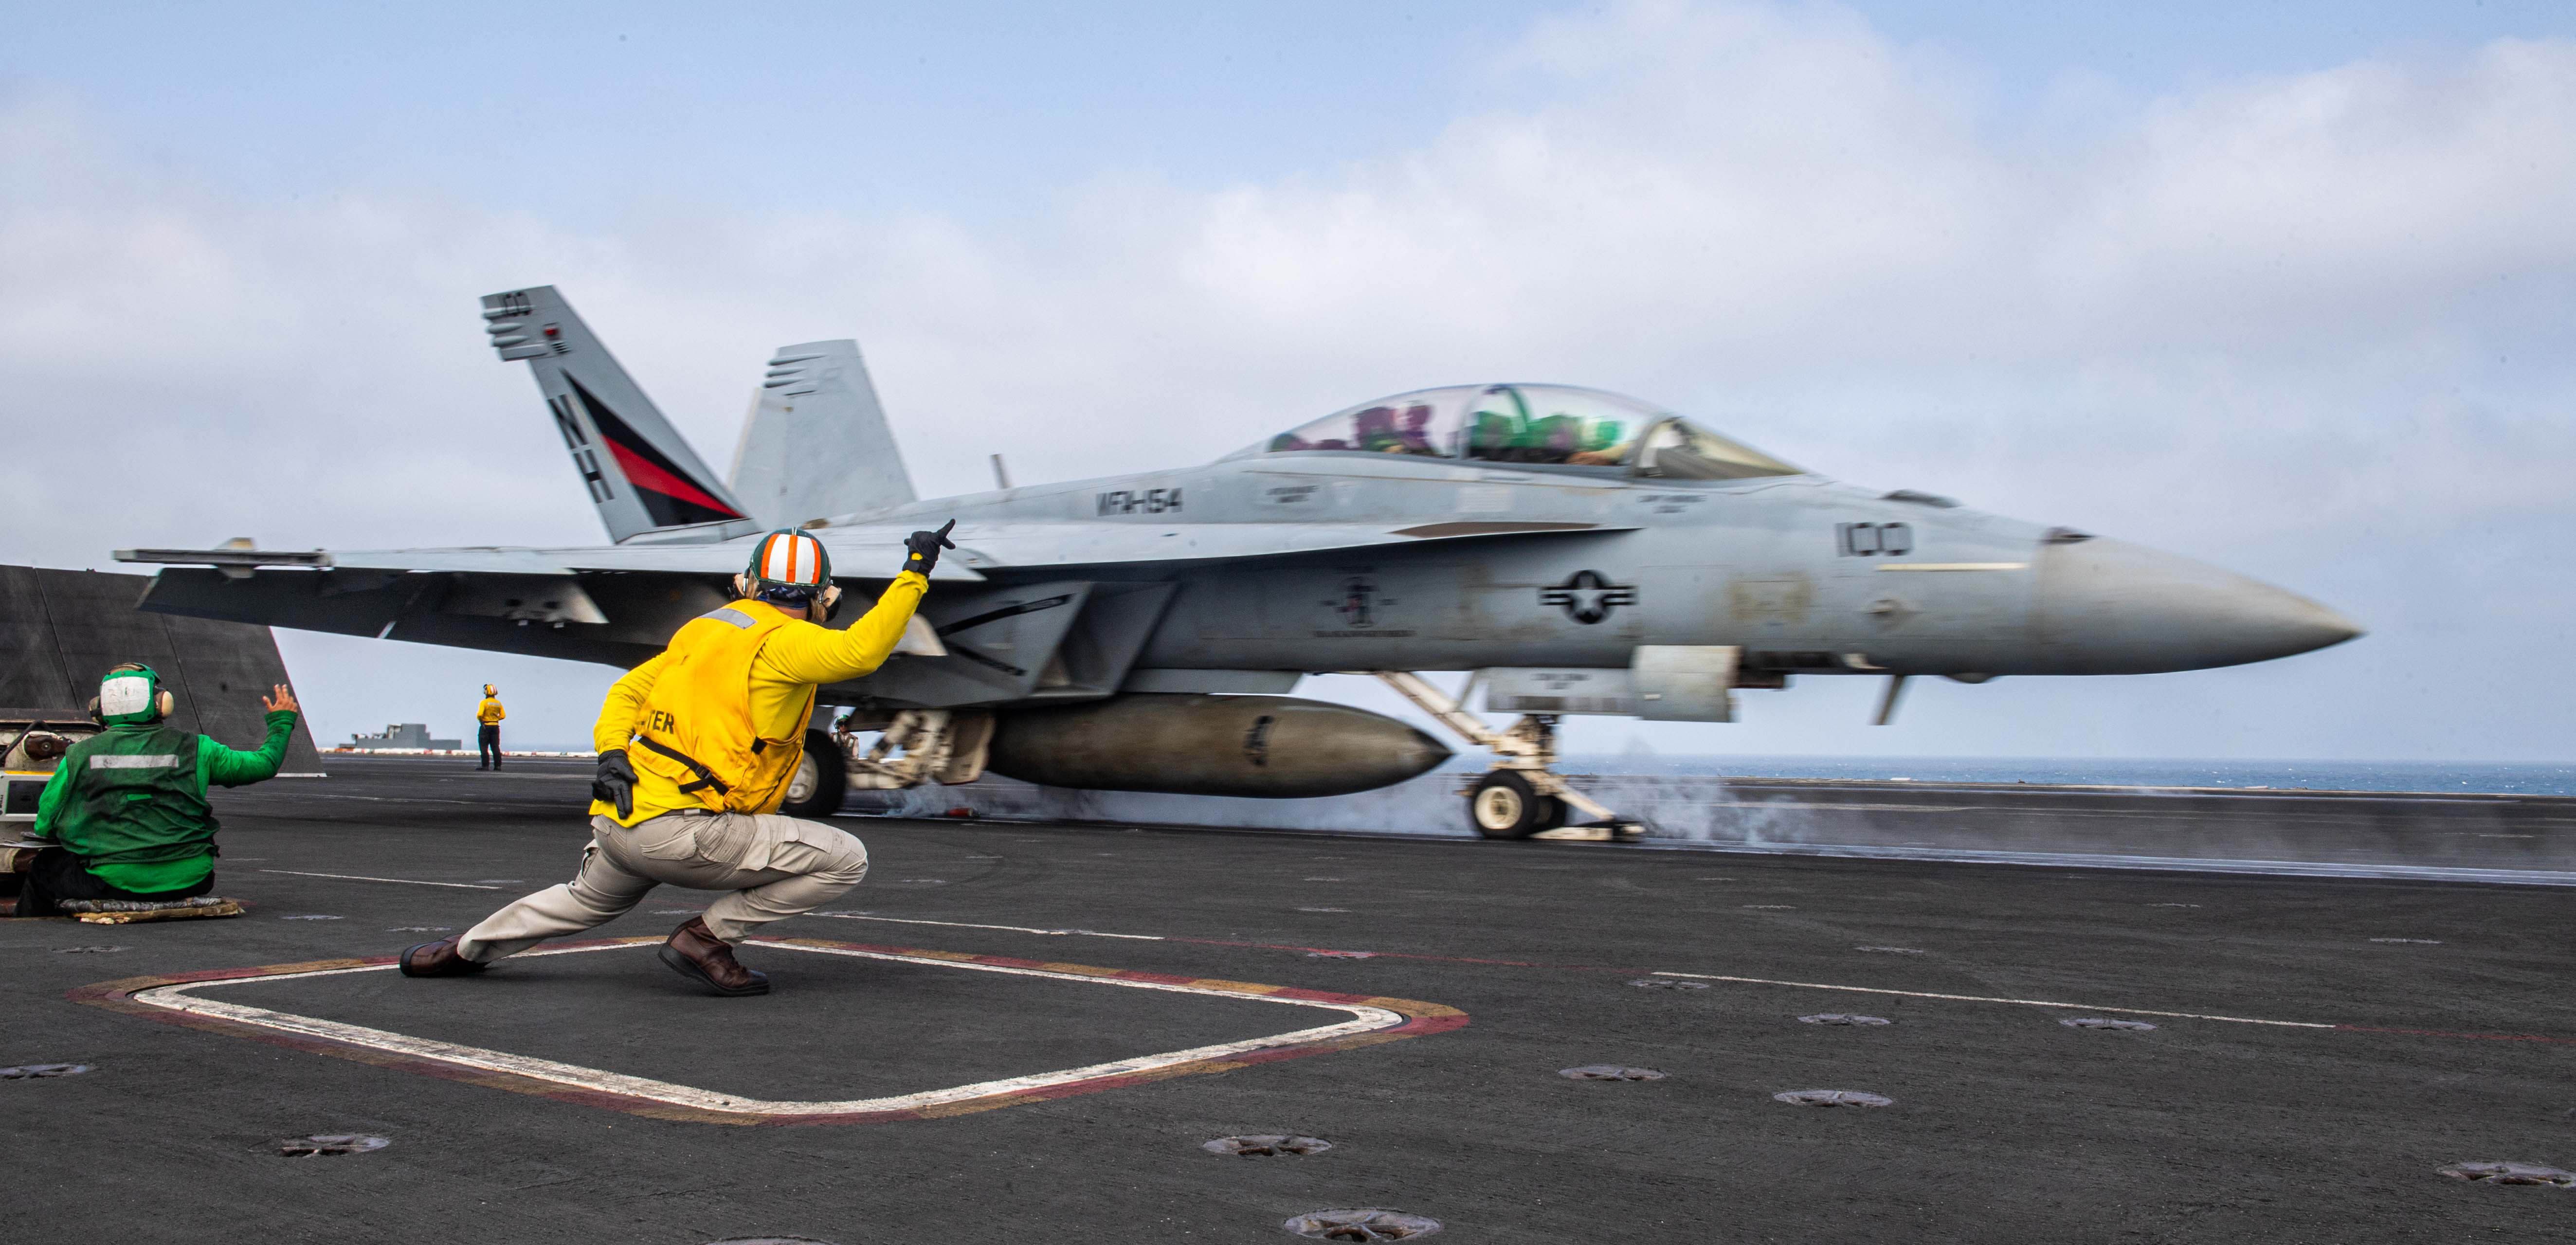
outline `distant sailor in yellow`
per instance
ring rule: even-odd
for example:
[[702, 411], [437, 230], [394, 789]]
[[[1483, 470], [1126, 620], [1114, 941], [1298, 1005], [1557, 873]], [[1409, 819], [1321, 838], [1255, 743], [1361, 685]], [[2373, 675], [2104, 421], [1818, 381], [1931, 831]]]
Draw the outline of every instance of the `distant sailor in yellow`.
[[483, 688], [484, 697], [477, 709], [479, 770], [496, 770], [501, 767], [500, 724], [507, 714], [498, 698], [496, 685], [486, 683]]

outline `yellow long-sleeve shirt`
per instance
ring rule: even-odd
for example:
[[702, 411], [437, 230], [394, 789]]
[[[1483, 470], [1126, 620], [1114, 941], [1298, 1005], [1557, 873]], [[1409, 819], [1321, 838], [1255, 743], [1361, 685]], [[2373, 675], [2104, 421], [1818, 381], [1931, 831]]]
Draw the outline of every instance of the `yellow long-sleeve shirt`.
[[[808, 723], [800, 719], [809, 691], [818, 685], [863, 677], [879, 668], [897, 645], [927, 588], [927, 577], [913, 571], [898, 575], [872, 608], [843, 631], [794, 620], [771, 634], [753, 661], [749, 689], [752, 717], [759, 735], [774, 739], [801, 739]], [[635, 736], [643, 709], [667, 659], [667, 651], [630, 670], [610, 689], [594, 729], [594, 746], [600, 751], [627, 748]], [[695, 797], [679, 793], [676, 782], [640, 768], [631, 816], [618, 818], [612, 805], [594, 800], [591, 813], [611, 816], [627, 826], [678, 809], [703, 807]], [[758, 600], [739, 600], [730, 607], [747, 612], [775, 608]]]
[[477, 722], [484, 725], [494, 725], [505, 719], [506, 713], [501, 703], [495, 697], [487, 697], [478, 705]]

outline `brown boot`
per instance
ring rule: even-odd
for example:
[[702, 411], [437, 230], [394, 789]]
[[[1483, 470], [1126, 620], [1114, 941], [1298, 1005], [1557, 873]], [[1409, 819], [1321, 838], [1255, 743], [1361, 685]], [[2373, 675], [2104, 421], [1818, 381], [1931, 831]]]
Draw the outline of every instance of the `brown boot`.
[[419, 944], [407, 949], [397, 958], [401, 975], [412, 977], [440, 977], [469, 975], [485, 971], [490, 965], [465, 958], [457, 950], [458, 939], [451, 938], [439, 942]]
[[727, 996], [765, 995], [769, 990], [767, 975], [742, 966], [733, 955], [731, 947], [714, 936], [700, 917], [693, 917], [678, 927], [658, 953], [660, 960], [675, 971], [700, 982]]

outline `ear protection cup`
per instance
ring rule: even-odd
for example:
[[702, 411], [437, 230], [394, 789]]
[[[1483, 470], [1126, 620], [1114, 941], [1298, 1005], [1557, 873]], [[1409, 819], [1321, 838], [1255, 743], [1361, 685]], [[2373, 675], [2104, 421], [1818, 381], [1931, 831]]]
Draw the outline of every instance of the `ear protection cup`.
[[842, 591], [837, 585], [825, 589], [821, 597], [821, 621], [827, 623], [832, 620], [842, 597]]

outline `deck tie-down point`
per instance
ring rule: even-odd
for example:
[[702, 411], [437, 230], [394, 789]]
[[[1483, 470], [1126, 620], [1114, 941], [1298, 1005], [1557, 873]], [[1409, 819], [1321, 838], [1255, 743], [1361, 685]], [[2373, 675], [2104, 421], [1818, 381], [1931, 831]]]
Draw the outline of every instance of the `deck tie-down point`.
[[1792, 1105], [1834, 1107], [1885, 1107], [1893, 1104], [1893, 1100], [1885, 1096], [1864, 1091], [1818, 1089], [1781, 1092], [1773, 1095], [1774, 1100]]
[[276, 1143], [279, 1155], [293, 1157], [337, 1156], [372, 1152], [390, 1145], [389, 1139], [377, 1136], [353, 1134], [318, 1134], [304, 1137], [285, 1139]]
[[2547, 1185], [2561, 1188], [2576, 1186], [2576, 1173], [2541, 1165], [2507, 1161], [2483, 1160], [2467, 1160], [2439, 1169], [2441, 1175], [2468, 1182], [2519, 1185]]
[[1655, 1069], [1616, 1065], [1596, 1064], [1563, 1069], [1557, 1074], [1568, 1079], [1595, 1081], [1649, 1081], [1665, 1079], [1667, 1074]]
[[34, 1079], [78, 1075], [92, 1070], [92, 1065], [66, 1063], [0, 1067], [0, 1080]]
[[1214, 1154], [1253, 1157], [1288, 1155], [1302, 1156], [1320, 1153], [1333, 1147], [1330, 1142], [1318, 1138], [1298, 1135], [1266, 1135], [1241, 1135], [1218, 1138], [1203, 1143], [1201, 1149]]
[[1371, 1242], [1408, 1240], [1435, 1234], [1443, 1228], [1440, 1222], [1427, 1217], [1380, 1209], [1319, 1210], [1291, 1218], [1281, 1225], [1286, 1231], [1309, 1238], [1334, 1241]]

